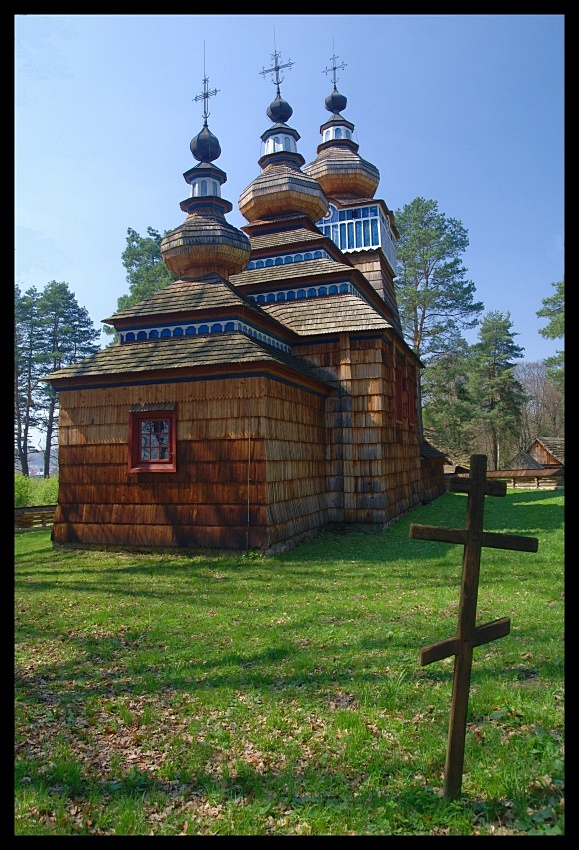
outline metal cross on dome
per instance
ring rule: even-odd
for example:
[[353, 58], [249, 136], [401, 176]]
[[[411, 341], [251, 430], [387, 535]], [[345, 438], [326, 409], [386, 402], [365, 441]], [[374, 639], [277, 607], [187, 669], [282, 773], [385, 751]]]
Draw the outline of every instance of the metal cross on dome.
[[204, 69], [203, 88], [203, 92], [195, 96], [193, 100], [197, 103], [200, 99], [204, 101], [203, 112], [204, 125], [207, 126], [207, 120], [210, 114], [208, 110], [208, 101], [210, 97], [215, 95], [218, 93], [218, 89], [208, 90], [208, 78], [205, 71], [205, 44], [204, 46]]
[[279, 62], [281, 58], [281, 53], [278, 52], [276, 47], [274, 45], [274, 52], [271, 57], [274, 63], [273, 67], [269, 69], [262, 69], [259, 74], [265, 77], [269, 73], [275, 73], [275, 78], [273, 81], [277, 88], [277, 95], [280, 96], [280, 91], [279, 87], [284, 78], [279, 76], [280, 71], [286, 68], [290, 68], [294, 63], [290, 60], [284, 64], [280, 65]]
[[[342, 69], [346, 68], [346, 63], [343, 62], [339, 65], [336, 64], [337, 57], [334, 52], [331, 59], [334, 64], [329, 68], [324, 69], [324, 73], [328, 73], [332, 72], [333, 74], [332, 78], [333, 84], [334, 89], [336, 89], [337, 80], [336, 71]], [[334, 45], [332, 50], [334, 51]]]

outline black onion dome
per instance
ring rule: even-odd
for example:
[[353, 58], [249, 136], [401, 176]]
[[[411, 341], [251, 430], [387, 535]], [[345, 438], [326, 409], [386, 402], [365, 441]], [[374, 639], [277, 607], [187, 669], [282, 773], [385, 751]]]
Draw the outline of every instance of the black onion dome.
[[293, 113], [293, 109], [287, 101], [282, 98], [278, 91], [276, 99], [272, 102], [266, 111], [267, 116], [275, 123], [286, 123]]
[[346, 108], [347, 102], [347, 98], [338, 92], [335, 87], [333, 91], [325, 100], [325, 106], [327, 110], [334, 114], [339, 113]]
[[205, 123], [201, 131], [191, 140], [190, 149], [195, 159], [201, 162], [211, 162], [217, 159], [221, 155], [221, 150], [219, 142], [217, 138], [209, 129]]

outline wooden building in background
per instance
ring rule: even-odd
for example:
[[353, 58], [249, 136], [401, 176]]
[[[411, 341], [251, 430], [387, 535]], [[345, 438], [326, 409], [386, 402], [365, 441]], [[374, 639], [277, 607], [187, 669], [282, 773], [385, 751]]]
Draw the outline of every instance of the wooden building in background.
[[262, 136], [261, 172], [239, 197], [239, 209], [248, 223], [239, 231], [225, 220], [232, 205], [220, 196], [227, 175], [215, 165], [221, 146], [207, 126], [208, 81], [204, 81], [204, 126], [189, 147], [198, 164], [183, 174], [191, 193], [181, 204], [187, 220], [164, 237], [161, 247], [165, 264], [179, 278], [150, 298], [107, 319], [118, 333], [118, 342], [76, 364], [53, 373], [49, 379], [59, 394], [59, 499], [54, 519], [53, 540], [56, 545], [115, 548], [279, 551], [312, 536], [331, 522], [381, 529], [417, 505], [444, 493], [444, 457], [421, 439], [417, 405], [420, 362], [402, 337], [394, 286], [397, 232], [393, 214], [384, 201], [374, 197], [380, 179], [377, 168], [360, 157], [352, 135], [354, 126], [341, 115], [347, 99], [334, 88], [325, 105], [332, 117], [321, 127], [322, 140], [315, 159], [307, 165], [297, 148], [299, 133], [287, 124], [293, 110], [280, 94], [279, 61], [275, 53], [276, 97], [266, 112], [272, 124]]
[[506, 480], [514, 488], [556, 489], [564, 488], [565, 476], [565, 455], [564, 438], [542, 437], [534, 439], [526, 449], [520, 451], [504, 465], [502, 469], [487, 474], [488, 476]]

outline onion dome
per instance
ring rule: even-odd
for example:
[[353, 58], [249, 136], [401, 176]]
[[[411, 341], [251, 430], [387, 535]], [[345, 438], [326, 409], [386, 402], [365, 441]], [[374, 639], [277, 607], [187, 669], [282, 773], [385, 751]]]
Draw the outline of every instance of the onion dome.
[[180, 277], [189, 278], [215, 273], [227, 279], [229, 275], [238, 273], [246, 267], [250, 256], [249, 240], [245, 233], [229, 224], [224, 215], [232, 210], [232, 204], [221, 197], [221, 185], [227, 181], [227, 174], [212, 162], [221, 155], [219, 140], [207, 127], [207, 99], [218, 91], [209, 92], [205, 77], [203, 95], [196, 96], [195, 100], [204, 98], [204, 124], [202, 130], [191, 140], [190, 149], [198, 164], [183, 174], [184, 178], [190, 187], [190, 197], [180, 203], [180, 207], [188, 216], [183, 224], [164, 235], [160, 246], [163, 259], [170, 271]]
[[286, 100], [282, 99], [278, 89], [276, 98], [270, 105], [266, 111], [267, 116], [275, 123], [286, 123], [293, 113], [293, 109]]
[[333, 92], [325, 99], [325, 103], [326, 109], [334, 114], [338, 114], [346, 108], [347, 104], [347, 99], [344, 95], [340, 94], [334, 86]]
[[201, 162], [212, 162], [220, 157], [221, 151], [219, 142], [216, 136], [211, 132], [205, 123], [202, 129], [191, 141], [190, 149], [195, 159]]
[[274, 124], [261, 136], [263, 153], [258, 162], [263, 172], [240, 194], [239, 210], [248, 222], [275, 218], [281, 215], [294, 214], [307, 215], [314, 223], [324, 216], [328, 208], [328, 201], [315, 179], [304, 174], [300, 169], [305, 160], [296, 148], [300, 137], [296, 130], [288, 126], [286, 122], [293, 113], [292, 107], [281, 97], [279, 71], [294, 64], [279, 65], [280, 54], [276, 51], [273, 56], [275, 62], [274, 67], [260, 73], [264, 74], [275, 72], [276, 97], [265, 112]]
[[354, 125], [340, 114], [346, 107], [348, 99], [337, 90], [335, 56], [333, 56], [333, 91], [325, 100], [325, 107], [332, 114], [330, 119], [320, 127], [323, 142], [318, 146], [316, 159], [304, 167], [304, 173], [315, 179], [329, 198], [373, 198], [381, 178], [378, 169], [373, 165], [359, 156], [358, 151], [359, 146], [353, 139]]

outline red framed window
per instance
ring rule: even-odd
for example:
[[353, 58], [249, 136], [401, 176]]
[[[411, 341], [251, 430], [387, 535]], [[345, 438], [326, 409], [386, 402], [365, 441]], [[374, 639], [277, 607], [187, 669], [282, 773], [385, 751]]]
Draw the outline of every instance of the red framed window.
[[175, 410], [144, 410], [130, 413], [129, 436], [129, 472], [176, 472], [176, 415]]

